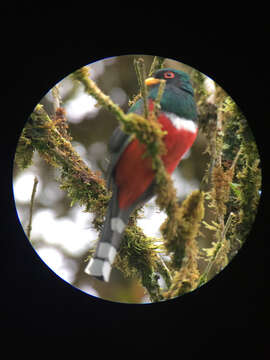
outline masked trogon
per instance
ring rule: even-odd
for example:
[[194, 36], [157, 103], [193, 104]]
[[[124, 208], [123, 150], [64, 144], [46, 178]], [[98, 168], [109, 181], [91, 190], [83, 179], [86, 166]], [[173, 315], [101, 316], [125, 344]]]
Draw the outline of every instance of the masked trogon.
[[[143, 157], [146, 147], [135, 138], [123, 132], [119, 126], [114, 131], [109, 142], [109, 150], [111, 157], [107, 178], [108, 188], [112, 190], [112, 196], [109, 203], [103, 228], [94, 254], [84, 271], [89, 274], [101, 280], [108, 282], [110, 278], [111, 268], [120, 245], [122, 236], [130, 216], [134, 209], [143, 205], [154, 196], [155, 176], [150, 157]], [[166, 80], [164, 91], [160, 103], [160, 108], [157, 119], [167, 134], [162, 138], [168, 151], [162, 157], [166, 170], [170, 174], [174, 171], [183, 156], [193, 144], [198, 131], [196, 105], [194, 99], [194, 92], [188, 74], [182, 71], [169, 68], [164, 68], [155, 72], [152, 77], [145, 80], [148, 90], [148, 103], [149, 111], [153, 110], [159, 87], [160, 79]], [[141, 97], [128, 111], [142, 115], [144, 111], [143, 99]]]

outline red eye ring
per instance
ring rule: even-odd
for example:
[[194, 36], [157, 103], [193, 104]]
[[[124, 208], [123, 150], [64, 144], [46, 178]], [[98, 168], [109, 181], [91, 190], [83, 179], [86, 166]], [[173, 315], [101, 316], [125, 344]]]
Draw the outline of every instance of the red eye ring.
[[175, 77], [175, 75], [172, 71], [168, 71], [164, 73], [164, 78], [166, 79], [170, 79]]

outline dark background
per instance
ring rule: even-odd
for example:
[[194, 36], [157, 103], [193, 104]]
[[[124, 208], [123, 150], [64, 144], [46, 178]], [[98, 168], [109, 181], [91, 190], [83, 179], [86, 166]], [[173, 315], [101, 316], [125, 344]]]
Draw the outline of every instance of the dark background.
[[[218, 345], [219, 353], [230, 356], [253, 350], [258, 356], [266, 348], [265, 337], [268, 327], [269, 311], [266, 306], [267, 294], [264, 266], [268, 256], [264, 243], [269, 237], [269, 212], [266, 207], [268, 186], [269, 109], [269, 66], [267, 62], [265, 48], [258, 45], [243, 47], [231, 45], [216, 47], [206, 40], [202, 51], [197, 37], [193, 39], [193, 53], [189, 48], [184, 50], [183, 43], [172, 41], [166, 37], [162, 41], [137, 44], [131, 41], [122, 43], [113, 38], [109, 40], [107, 35], [97, 39], [94, 33], [85, 41], [63, 37], [57, 41], [45, 41], [42, 36], [35, 41], [19, 36], [10, 39], [2, 56], [5, 62], [2, 66], [3, 95], [2, 116], [1, 159], [1, 328], [7, 336], [20, 338], [24, 336], [88, 336], [86, 347], [97, 345], [93, 341], [94, 337], [105, 342], [113, 337], [117, 350], [123, 352], [126, 342], [157, 349], [164, 348], [169, 354], [176, 349], [179, 359], [184, 351], [191, 355], [198, 352], [203, 358], [212, 352], [218, 356], [214, 349]], [[12, 194], [12, 163], [17, 141], [26, 118], [38, 101], [55, 83], [79, 67], [99, 59], [110, 56], [137, 53], [164, 56], [187, 64], [208, 75], [230, 94], [243, 111], [256, 138], [262, 162], [263, 176], [263, 193], [256, 220], [247, 240], [238, 256], [215, 278], [198, 291], [164, 303], [141, 305], [117, 304], [90, 297], [68, 285], [53, 273], [38, 259], [23, 233], [16, 215]], [[245, 32], [242, 39], [247, 40]]]

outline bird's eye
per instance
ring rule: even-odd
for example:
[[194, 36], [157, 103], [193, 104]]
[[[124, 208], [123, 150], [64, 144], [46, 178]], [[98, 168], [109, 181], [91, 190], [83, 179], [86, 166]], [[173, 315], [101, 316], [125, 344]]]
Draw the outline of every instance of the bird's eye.
[[166, 79], [170, 79], [175, 77], [175, 75], [172, 71], [168, 71], [164, 73], [164, 78]]

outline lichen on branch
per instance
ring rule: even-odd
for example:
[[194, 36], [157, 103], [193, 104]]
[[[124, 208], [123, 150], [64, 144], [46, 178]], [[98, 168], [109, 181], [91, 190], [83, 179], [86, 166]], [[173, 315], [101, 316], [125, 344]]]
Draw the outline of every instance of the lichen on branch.
[[212, 232], [212, 247], [203, 249], [206, 266], [200, 277], [199, 285], [203, 284], [223, 269], [237, 252], [243, 243], [254, 221], [260, 196], [259, 192], [261, 185], [261, 173], [259, 165], [259, 155], [256, 144], [249, 127], [247, 121], [236, 104], [222, 89], [218, 87], [216, 93], [215, 105], [217, 109], [216, 118], [204, 124], [202, 130], [208, 137], [208, 145], [207, 150], [210, 157], [210, 164], [206, 173], [209, 189], [206, 193], [208, 215], [212, 214], [212, 224], [203, 221], [204, 227]]
[[77, 202], [82, 206], [84, 206], [86, 211], [92, 211], [95, 215], [94, 223], [96, 228], [100, 229], [101, 224], [110, 195], [106, 188], [105, 183], [99, 173], [91, 171], [86, 165], [75, 150], [70, 142], [71, 138], [68, 133], [64, 109], [60, 108], [57, 110], [55, 118], [52, 120], [45, 111], [42, 105], [38, 104], [31, 115], [31, 117], [24, 128], [18, 144], [15, 160], [20, 168], [25, 168], [31, 164], [30, 155], [25, 156], [25, 149], [30, 149], [32, 155], [34, 150], [37, 150], [40, 156], [50, 165], [60, 170], [60, 188], [66, 191], [71, 200], [71, 205]]

